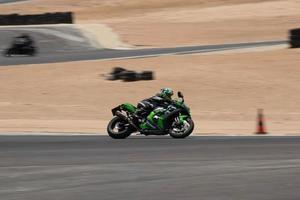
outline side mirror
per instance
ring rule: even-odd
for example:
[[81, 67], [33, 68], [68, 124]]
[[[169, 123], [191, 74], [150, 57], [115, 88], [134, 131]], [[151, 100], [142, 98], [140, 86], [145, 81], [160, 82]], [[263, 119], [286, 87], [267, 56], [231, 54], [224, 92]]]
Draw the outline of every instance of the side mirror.
[[179, 91], [177, 94], [179, 98], [183, 98], [184, 97], [182, 93]]

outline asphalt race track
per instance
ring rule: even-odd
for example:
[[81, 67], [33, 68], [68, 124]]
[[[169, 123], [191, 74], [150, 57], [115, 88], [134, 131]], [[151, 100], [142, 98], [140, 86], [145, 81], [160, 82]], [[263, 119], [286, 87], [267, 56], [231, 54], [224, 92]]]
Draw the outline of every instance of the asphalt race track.
[[151, 57], [167, 55], [177, 55], [186, 54], [203, 53], [219, 51], [239, 49], [253, 48], [273, 46], [278, 45], [287, 44], [287, 41], [265, 41], [263, 42], [242, 43], [232, 44], [208, 45], [179, 47], [169, 48], [150, 48], [146, 49], [124, 50], [119, 50], [105, 49], [89, 51], [71, 52], [58, 52], [43, 54], [39, 54], [35, 57], [24, 57], [20, 56], [7, 58], [7, 57], [0, 56], [0, 66], [27, 64], [53, 63], [73, 61], [88, 60], [119, 59], [132, 58]]
[[114, 140], [105, 136], [0, 136], [0, 200], [7, 200], [109, 200], [123, 199], [138, 200], [173, 200], [182, 199], [225, 200], [298, 200], [300, 196], [300, 137], [190, 137], [186, 139], [173, 139], [167, 137], [133, 137], [123, 140]]
[[0, 0], [0, 4], [9, 3], [13, 3], [23, 1], [27, 1], [25, 0]]
[[[10, 47], [15, 37], [26, 34], [32, 37], [34, 41], [34, 46], [37, 46], [38, 55], [44, 56], [46, 55], [50, 55], [54, 53], [58, 54], [68, 52], [68, 53], [79, 52], [86, 52], [90, 51], [97, 50], [91, 43], [75, 25], [69, 24], [63, 24], [55, 25], [49, 24], [47, 25], [36, 25], [14, 26], [0, 26], [0, 48], [2, 52], [9, 47]], [[15, 58], [10, 59], [14, 60]]]

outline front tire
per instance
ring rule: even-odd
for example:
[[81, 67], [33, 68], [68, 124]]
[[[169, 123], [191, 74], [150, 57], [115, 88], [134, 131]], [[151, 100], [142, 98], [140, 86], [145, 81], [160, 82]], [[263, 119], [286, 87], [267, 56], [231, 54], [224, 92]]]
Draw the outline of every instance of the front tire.
[[28, 51], [28, 55], [31, 56], [35, 56], [37, 52], [36, 48], [34, 47], [30, 47]]
[[124, 139], [131, 135], [131, 134], [133, 131], [130, 124], [127, 122], [123, 120], [118, 117], [114, 117], [109, 123], [107, 127], [107, 131], [109, 136], [115, 139]]
[[185, 120], [183, 124], [179, 125], [175, 120], [175, 118], [169, 130], [169, 134], [171, 137], [179, 139], [180, 138], [185, 138], [187, 137], [193, 132], [194, 128], [194, 123], [192, 119], [190, 118], [186, 120]]

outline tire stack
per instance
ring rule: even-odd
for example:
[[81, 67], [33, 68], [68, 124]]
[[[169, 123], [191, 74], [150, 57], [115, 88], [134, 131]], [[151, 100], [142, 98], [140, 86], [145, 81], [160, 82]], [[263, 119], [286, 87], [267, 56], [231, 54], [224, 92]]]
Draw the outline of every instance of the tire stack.
[[300, 28], [296, 29], [294, 29], [290, 30], [290, 35], [289, 37], [290, 41], [289, 39], [290, 47], [293, 48], [300, 48]]
[[127, 71], [126, 69], [119, 67], [115, 67], [110, 74], [109, 73], [106, 77], [107, 80], [113, 80], [111, 81], [116, 80], [122, 79], [121, 78], [121, 76], [123, 72]]
[[128, 82], [137, 81], [138, 79], [137, 73], [133, 71], [126, 71], [122, 73], [120, 79], [124, 81], [124, 82]]
[[125, 82], [130, 82], [142, 80], [153, 80], [154, 78], [153, 71], [143, 71], [140, 73], [131, 70], [127, 70], [121, 67], [115, 67], [112, 71], [112, 72], [106, 75], [105, 76], [107, 80], [111, 80], [112, 81], [117, 80], [121, 80]]
[[140, 80], [153, 80], [154, 79], [153, 74], [153, 72], [151, 71], [144, 71], [139, 74], [140, 78]]

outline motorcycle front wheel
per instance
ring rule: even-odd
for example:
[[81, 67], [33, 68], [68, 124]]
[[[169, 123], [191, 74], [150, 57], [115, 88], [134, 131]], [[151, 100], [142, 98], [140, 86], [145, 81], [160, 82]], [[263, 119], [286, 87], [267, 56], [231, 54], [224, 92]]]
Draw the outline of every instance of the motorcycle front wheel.
[[109, 136], [115, 139], [124, 139], [131, 135], [132, 132], [133, 134], [133, 130], [130, 124], [127, 122], [123, 120], [118, 117], [114, 117], [109, 123], [107, 127], [107, 131]]
[[192, 119], [190, 118], [181, 123], [178, 118], [174, 118], [174, 119], [169, 130], [169, 135], [174, 138], [184, 138], [188, 136], [193, 132], [194, 128], [194, 123]]
[[28, 47], [28, 52], [27, 52], [29, 56], [35, 56], [37, 52], [36, 48], [34, 47], [30, 47], [29, 49]]

